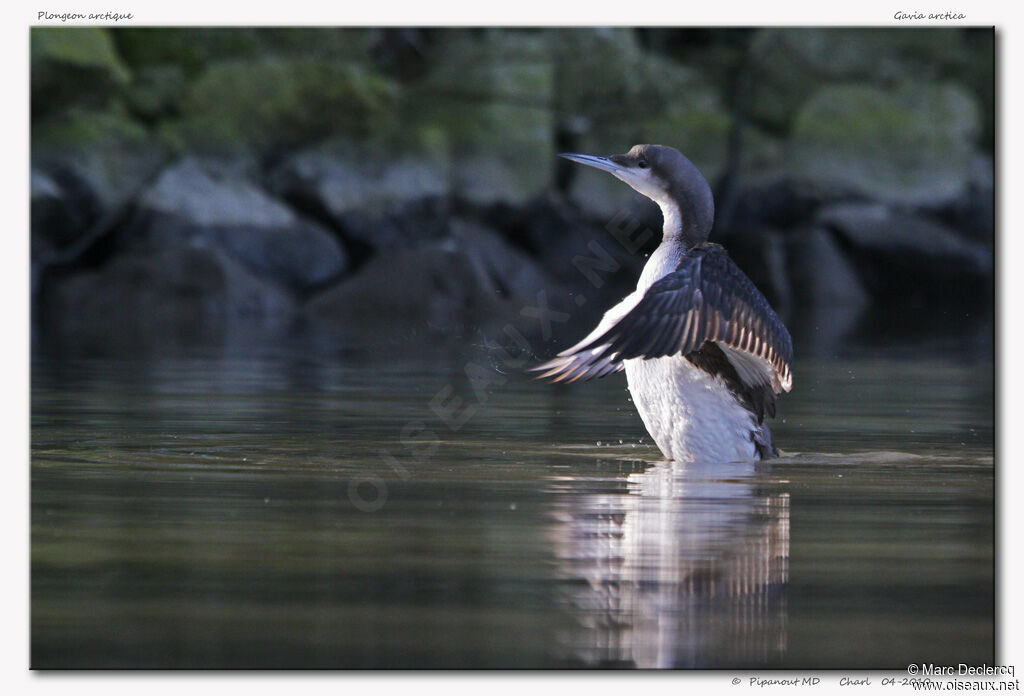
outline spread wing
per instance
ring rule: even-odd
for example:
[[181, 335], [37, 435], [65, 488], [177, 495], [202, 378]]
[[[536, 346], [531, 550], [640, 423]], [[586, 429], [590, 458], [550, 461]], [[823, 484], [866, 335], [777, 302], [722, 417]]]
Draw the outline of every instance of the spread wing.
[[[637, 358], [652, 358], [679, 354], [687, 356], [702, 349], [706, 342], [713, 342], [722, 352], [745, 389], [769, 391], [768, 396], [791, 390], [793, 349], [790, 334], [763, 296], [720, 246], [713, 244], [702, 244], [688, 251], [673, 272], [658, 280], [642, 294], [635, 292], [610, 310], [591, 334], [552, 360], [532, 369], [542, 378], [569, 382], [603, 376], [622, 369], [622, 360]], [[703, 366], [691, 357], [691, 362]]]

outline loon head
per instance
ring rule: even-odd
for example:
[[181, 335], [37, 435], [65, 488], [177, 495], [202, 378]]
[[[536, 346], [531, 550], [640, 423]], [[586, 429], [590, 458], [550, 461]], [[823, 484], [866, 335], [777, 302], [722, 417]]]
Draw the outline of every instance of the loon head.
[[564, 152], [561, 157], [609, 172], [660, 206], [663, 214], [665, 238], [680, 238], [690, 247], [708, 240], [714, 217], [713, 196], [708, 182], [693, 163], [676, 149], [664, 145], [638, 144], [625, 153], [608, 157]]

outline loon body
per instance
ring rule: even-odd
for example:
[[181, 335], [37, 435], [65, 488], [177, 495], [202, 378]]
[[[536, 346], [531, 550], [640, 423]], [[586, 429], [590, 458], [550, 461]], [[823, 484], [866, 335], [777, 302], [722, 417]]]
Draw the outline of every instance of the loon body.
[[778, 454], [765, 418], [775, 416], [775, 396], [792, 388], [792, 343], [788, 331], [764, 297], [719, 245], [707, 242], [714, 218], [713, 198], [707, 181], [689, 160], [672, 147], [639, 144], [624, 154], [607, 157], [563, 153], [567, 159], [608, 171], [659, 205], [664, 219], [663, 240], [642, 271], [636, 290], [607, 312], [597, 327], [585, 338], [550, 361], [532, 369], [543, 378], [568, 382], [599, 377], [624, 369], [634, 403], [650, 435], [667, 459], [708, 463], [765, 459]]

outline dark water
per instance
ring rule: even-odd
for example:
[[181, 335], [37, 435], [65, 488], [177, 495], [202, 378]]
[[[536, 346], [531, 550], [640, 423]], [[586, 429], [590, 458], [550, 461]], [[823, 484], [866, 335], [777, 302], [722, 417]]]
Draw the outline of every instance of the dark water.
[[782, 401], [775, 434], [785, 456], [767, 463], [706, 467], [663, 464], [629, 402], [622, 376], [566, 389], [499, 375], [478, 359], [450, 356], [397, 360], [341, 351], [314, 361], [297, 353], [249, 358], [154, 358], [134, 361], [36, 356], [32, 371], [32, 663], [34, 667], [793, 667], [903, 668], [907, 663], [994, 663], [993, 512], [993, 390], [991, 365], [920, 361], [800, 362], [794, 392]]

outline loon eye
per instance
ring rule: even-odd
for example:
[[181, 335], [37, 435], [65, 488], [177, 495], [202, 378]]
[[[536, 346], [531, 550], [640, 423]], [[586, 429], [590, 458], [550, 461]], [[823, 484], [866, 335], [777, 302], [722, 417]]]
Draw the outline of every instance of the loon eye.
[[644, 159], [640, 159], [638, 162], [637, 166], [642, 169], [644, 169], [648, 168], [648, 162]]

